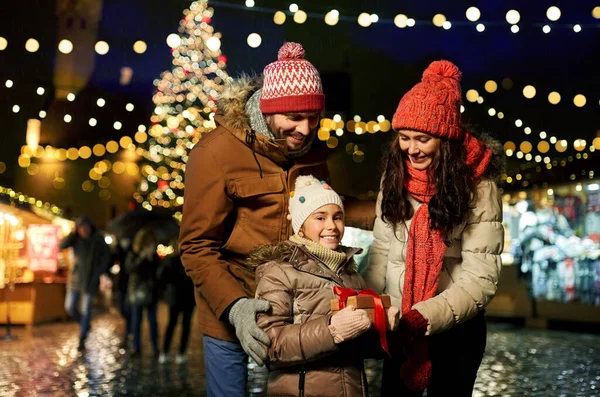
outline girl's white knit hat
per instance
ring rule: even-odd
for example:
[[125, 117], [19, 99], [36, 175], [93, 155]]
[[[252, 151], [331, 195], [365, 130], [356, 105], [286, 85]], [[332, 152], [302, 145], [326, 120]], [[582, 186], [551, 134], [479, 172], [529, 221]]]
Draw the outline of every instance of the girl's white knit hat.
[[306, 175], [297, 177], [295, 184], [295, 190], [290, 194], [289, 209], [294, 233], [297, 234], [305, 221], [312, 213], [321, 207], [330, 204], [334, 204], [339, 206], [344, 211], [343, 203], [339, 195], [324, 181], [320, 181], [311, 175]]

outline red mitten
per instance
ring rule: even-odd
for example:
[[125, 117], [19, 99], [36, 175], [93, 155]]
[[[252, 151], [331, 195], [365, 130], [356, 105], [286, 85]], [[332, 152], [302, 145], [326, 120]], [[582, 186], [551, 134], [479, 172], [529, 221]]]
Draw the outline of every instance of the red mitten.
[[400, 373], [401, 378], [406, 386], [415, 391], [423, 391], [427, 386], [431, 376], [432, 366], [431, 362], [428, 358], [428, 341], [425, 335], [427, 330], [428, 322], [418, 311], [413, 309], [409, 311], [400, 318], [398, 330], [407, 359], [401, 368]]
[[400, 370], [400, 375], [403, 382], [411, 390], [419, 392], [425, 390], [431, 377], [432, 368], [432, 364], [428, 357], [428, 343], [427, 338], [422, 336], [413, 339], [411, 343], [405, 345], [405, 349], [408, 361], [404, 362]]
[[418, 337], [424, 336], [427, 330], [428, 322], [421, 314], [419, 311], [413, 309], [402, 315], [399, 321], [398, 331], [399, 331], [401, 338], [410, 339]]

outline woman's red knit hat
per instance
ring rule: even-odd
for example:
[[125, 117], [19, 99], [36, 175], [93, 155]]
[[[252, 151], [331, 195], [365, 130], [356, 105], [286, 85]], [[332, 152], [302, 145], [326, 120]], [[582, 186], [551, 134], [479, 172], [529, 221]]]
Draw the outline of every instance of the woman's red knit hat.
[[394, 130], [413, 130], [423, 132], [437, 137], [449, 139], [463, 139], [463, 130], [461, 126], [461, 90], [459, 82], [462, 75], [457, 66], [447, 60], [440, 60], [430, 64], [423, 74], [422, 81], [414, 86], [400, 101], [392, 120], [392, 126]]

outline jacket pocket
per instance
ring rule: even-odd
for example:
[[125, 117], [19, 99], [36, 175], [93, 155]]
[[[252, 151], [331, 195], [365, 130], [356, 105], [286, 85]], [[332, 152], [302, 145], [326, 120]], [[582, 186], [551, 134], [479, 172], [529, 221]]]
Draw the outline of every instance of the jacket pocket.
[[239, 254], [247, 255], [254, 248], [259, 245], [279, 242], [287, 210], [284, 206], [284, 185], [280, 174], [267, 174], [261, 179], [258, 175], [235, 179], [228, 182], [228, 186], [234, 199], [235, 220], [229, 236], [222, 248]]
[[235, 196], [241, 198], [247, 198], [275, 193], [281, 193], [284, 189], [284, 185], [280, 174], [265, 174], [262, 179], [258, 176], [251, 176], [235, 179], [229, 183]]

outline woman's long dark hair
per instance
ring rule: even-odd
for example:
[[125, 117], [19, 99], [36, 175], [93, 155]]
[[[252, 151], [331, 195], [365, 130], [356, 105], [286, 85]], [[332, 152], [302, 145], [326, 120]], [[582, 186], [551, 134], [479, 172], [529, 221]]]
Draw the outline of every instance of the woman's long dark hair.
[[[441, 230], [444, 241], [448, 247], [451, 243], [452, 231], [466, 220], [472, 202], [476, 196], [477, 187], [472, 177], [473, 171], [466, 163], [466, 151], [461, 141], [440, 138], [439, 152], [428, 169], [429, 182], [434, 184], [435, 192], [429, 203], [430, 228]], [[408, 199], [408, 193], [404, 186], [405, 167], [404, 163], [409, 157], [401, 150], [397, 134], [385, 154], [382, 187], [382, 220], [392, 224], [395, 230], [398, 225], [412, 218], [414, 210]]]

